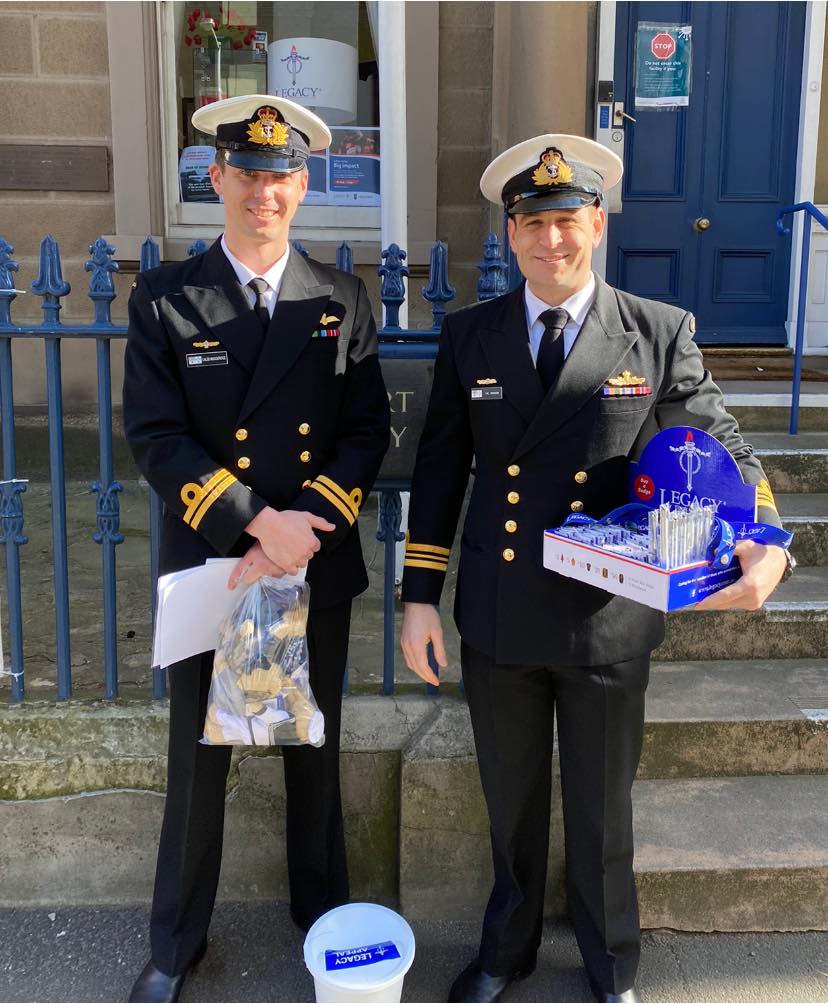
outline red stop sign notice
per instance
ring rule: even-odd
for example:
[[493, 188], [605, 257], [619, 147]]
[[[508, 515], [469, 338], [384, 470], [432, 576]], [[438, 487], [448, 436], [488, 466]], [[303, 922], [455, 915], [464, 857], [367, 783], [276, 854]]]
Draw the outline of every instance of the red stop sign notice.
[[669, 34], [665, 32], [660, 32], [654, 36], [651, 42], [651, 51], [654, 56], [659, 59], [668, 59], [676, 52], [676, 44], [674, 38]]

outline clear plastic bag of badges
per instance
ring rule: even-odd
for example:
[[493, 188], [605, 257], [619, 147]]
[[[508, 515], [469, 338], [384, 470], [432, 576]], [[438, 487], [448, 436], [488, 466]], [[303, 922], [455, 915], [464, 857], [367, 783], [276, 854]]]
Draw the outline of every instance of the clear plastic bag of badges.
[[247, 591], [231, 614], [220, 626], [202, 743], [210, 744], [259, 745], [263, 746], [308, 744], [318, 747], [324, 743], [324, 717], [317, 705], [309, 683], [309, 664], [306, 630], [310, 589], [306, 583], [283, 585], [278, 578], [262, 577]]

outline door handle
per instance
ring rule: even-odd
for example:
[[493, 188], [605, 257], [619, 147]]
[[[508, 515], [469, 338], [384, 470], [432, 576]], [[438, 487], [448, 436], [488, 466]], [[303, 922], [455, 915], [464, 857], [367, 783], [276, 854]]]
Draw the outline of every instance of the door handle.
[[693, 221], [693, 228], [698, 232], [703, 232], [709, 229], [711, 225], [711, 219], [704, 217], [700, 217]]
[[617, 127], [624, 125], [624, 119], [628, 120], [632, 122], [637, 122], [636, 118], [625, 112], [624, 107], [624, 103], [621, 101], [615, 101], [613, 107], [613, 126]]

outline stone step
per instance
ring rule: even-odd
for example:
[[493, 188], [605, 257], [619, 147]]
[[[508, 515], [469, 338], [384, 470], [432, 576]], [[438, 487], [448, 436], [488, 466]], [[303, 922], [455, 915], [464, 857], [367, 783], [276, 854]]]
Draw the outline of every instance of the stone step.
[[802, 432], [794, 438], [783, 433], [765, 432], [752, 432], [746, 435], [763, 467], [775, 493], [828, 493], [828, 432]]
[[[736, 417], [742, 430], [788, 432], [790, 427], [791, 387], [789, 382], [721, 381], [720, 385], [727, 410]], [[798, 427], [800, 431], [819, 431], [828, 432], [828, 383], [808, 381], [801, 385]]]
[[784, 527], [794, 533], [794, 539], [791, 549], [801, 566], [815, 565], [828, 565], [828, 493], [793, 494], [778, 493], [776, 499]]
[[645, 779], [783, 774], [828, 773], [828, 658], [809, 660], [774, 660], [653, 663], [647, 695], [645, 736], [639, 777]]
[[640, 781], [633, 786], [636, 844], [635, 864], [643, 927], [702, 931], [825, 930], [828, 925], [828, 776], [763, 777]]
[[[0, 754], [4, 783], [0, 798], [0, 840], [6, 851], [0, 905], [22, 906], [145, 901], [151, 892], [154, 852], [163, 804], [165, 706], [140, 704], [108, 706], [78, 703], [60, 707], [27, 707], [0, 711]], [[634, 785], [638, 850], [636, 865], [644, 926], [703, 930], [824, 929], [828, 923], [828, 774], [646, 779]], [[399, 904], [413, 919], [434, 915], [479, 919], [491, 882], [488, 822], [481, 793], [467, 706], [461, 699], [417, 697], [345, 699], [342, 756], [343, 800], [354, 896]], [[734, 665], [654, 667], [647, 736], [683, 720], [708, 724], [709, 764], [727, 769], [726, 755], [715, 747], [731, 745], [734, 767], [762, 766], [737, 750], [740, 722], [771, 730], [784, 726], [786, 691], [800, 705], [824, 670], [820, 665], [768, 664], [742, 669]], [[236, 749], [228, 783], [225, 855], [220, 896], [229, 899], [285, 899], [287, 888], [283, 845], [284, 789], [279, 760], [270, 750]], [[559, 794], [553, 796], [548, 910], [561, 911], [563, 867]], [[770, 743], [760, 755], [768, 769], [783, 762]], [[645, 763], [658, 752], [652, 738], [645, 748]], [[821, 759], [817, 745], [799, 759]], [[798, 735], [791, 730], [786, 741], [794, 746]], [[704, 767], [700, 748], [691, 757]], [[800, 733], [799, 741], [821, 741]]]
[[[825, 930], [828, 926], [828, 774], [769, 777], [685, 778], [638, 780], [634, 786], [637, 879], [643, 926], [695, 930]], [[488, 822], [481, 793], [465, 705], [443, 702], [439, 714], [403, 752], [400, 815], [400, 900], [404, 912], [423, 917], [435, 908], [433, 880], [434, 861], [440, 862], [440, 909], [443, 916], [479, 917], [491, 885]], [[559, 911], [563, 893], [563, 856], [558, 779], [553, 787], [552, 817], [547, 898], [548, 910]]]
[[778, 588], [760, 611], [721, 611], [695, 612], [690, 609], [668, 614], [666, 640], [655, 652], [655, 659], [665, 661], [718, 659], [724, 657], [741, 660], [762, 659], [822, 659], [828, 652], [828, 566], [800, 568], [789, 581]]

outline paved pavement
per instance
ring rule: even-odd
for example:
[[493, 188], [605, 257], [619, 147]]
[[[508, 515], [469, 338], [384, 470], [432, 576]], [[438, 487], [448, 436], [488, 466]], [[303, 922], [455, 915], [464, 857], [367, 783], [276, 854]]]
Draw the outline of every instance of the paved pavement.
[[[147, 959], [146, 906], [19, 910], [0, 911], [0, 1002], [88, 1002], [125, 1000], [133, 980]], [[644, 933], [639, 985], [642, 998], [650, 1002], [828, 1002], [828, 934], [816, 932], [789, 934], [681, 934], [669, 930]], [[303, 935], [292, 925], [285, 904], [267, 903], [246, 904], [226, 903], [217, 906], [206, 957], [185, 985], [183, 1001], [313, 1001], [313, 985], [302, 958]], [[441, 923], [414, 923], [418, 954], [404, 984], [403, 1001], [444, 1001], [453, 976], [473, 956], [479, 931], [477, 923]], [[536, 974], [507, 993], [506, 1001], [574, 1002], [591, 1000], [571, 930], [556, 923], [547, 927]]]

